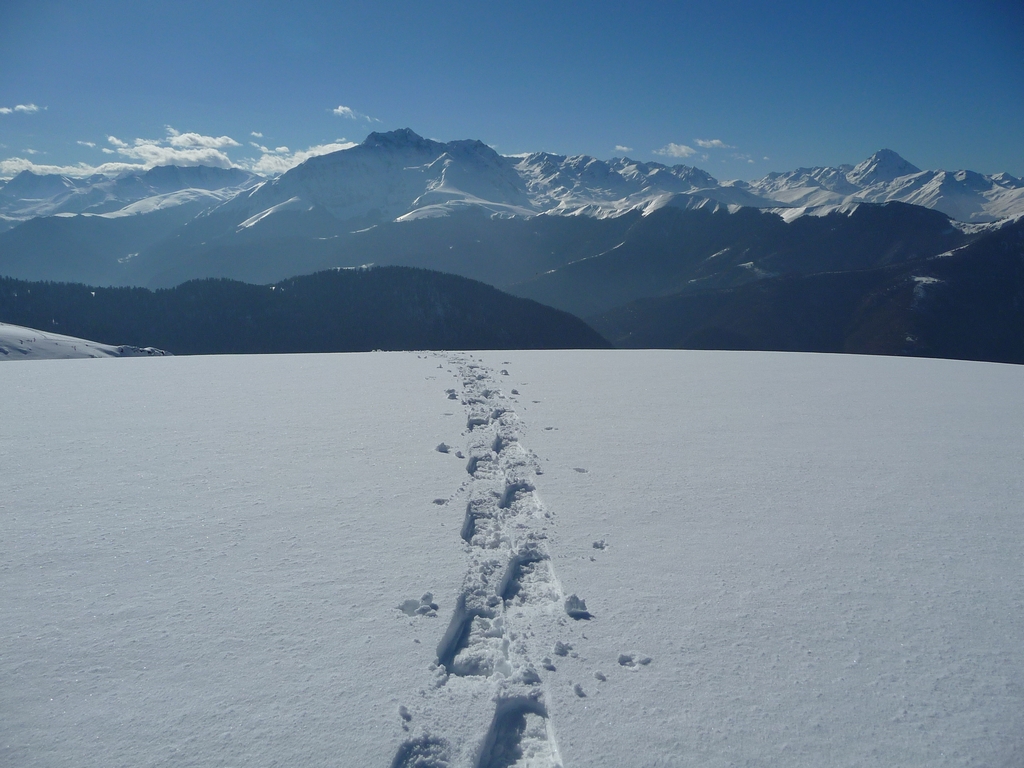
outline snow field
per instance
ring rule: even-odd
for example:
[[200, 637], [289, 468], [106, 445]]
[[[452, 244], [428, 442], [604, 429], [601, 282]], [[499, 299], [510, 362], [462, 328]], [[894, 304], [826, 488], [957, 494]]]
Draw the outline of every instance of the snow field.
[[0, 764], [12, 766], [279, 765], [387, 765], [403, 736], [398, 706], [413, 703], [416, 686], [428, 687], [442, 619], [402, 614], [397, 605], [431, 590], [444, 610], [450, 611], [464, 570], [451, 550], [461, 525], [431, 499], [449, 494], [465, 475], [463, 463], [433, 450], [439, 435], [453, 442], [466, 422], [431, 380], [438, 372], [414, 355], [374, 355], [193, 357], [111, 361], [60, 361], [2, 367], [0, 452], [4, 490], [0, 498], [0, 679]]
[[0, 498], [0, 764], [50, 766], [302, 764], [446, 768], [614, 766], [1017, 766], [1024, 754], [1024, 515], [1024, 367], [932, 360], [799, 354], [657, 351], [225, 356], [0, 366], [0, 462], [6, 487]]
[[770, 353], [615, 351], [481, 355], [492, 368], [508, 359], [526, 443], [542, 458], [539, 485], [547, 506], [558, 513], [547, 544], [565, 591], [585, 597], [593, 618], [567, 658], [545, 680], [548, 707], [566, 766], [890, 765], [1018, 765], [1024, 757], [1024, 513], [1024, 370], [1016, 366], [929, 360]]

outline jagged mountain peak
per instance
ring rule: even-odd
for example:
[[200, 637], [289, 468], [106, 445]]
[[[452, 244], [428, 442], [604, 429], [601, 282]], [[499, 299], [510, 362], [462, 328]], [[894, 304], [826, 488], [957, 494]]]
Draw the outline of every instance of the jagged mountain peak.
[[900, 177], [907, 176], [921, 172], [921, 170], [892, 150], [888, 149], [881, 149], [857, 165], [846, 175], [849, 182], [859, 186], [866, 186], [876, 183], [890, 182]]
[[426, 139], [408, 128], [402, 128], [386, 132], [371, 132], [359, 146], [370, 149], [380, 148], [385, 149], [400, 149], [404, 148], [427, 149], [442, 145], [438, 142]]

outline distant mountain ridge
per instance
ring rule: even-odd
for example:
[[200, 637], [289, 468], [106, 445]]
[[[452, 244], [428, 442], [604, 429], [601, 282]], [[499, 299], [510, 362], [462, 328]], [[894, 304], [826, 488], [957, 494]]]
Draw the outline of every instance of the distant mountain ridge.
[[1024, 181], [1005, 173], [989, 176], [971, 171], [922, 171], [891, 150], [883, 149], [855, 166], [803, 168], [785, 173], [772, 173], [757, 181], [737, 185], [754, 193], [774, 200], [796, 210], [789, 213], [790, 217], [808, 209], [861, 203], [903, 202], [937, 210], [960, 222], [991, 222], [1024, 214]]
[[[0, 215], [11, 225], [31, 218], [64, 214], [129, 215], [199, 200], [209, 207], [222, 203], [261, 179], [246, 171], [205, 166], [158, 166], [145, 171], [132, 171], [113, 178], [98, 174], [82, 179], [61, 175], [41, 175], [25, 170], [0, 187]], [[180, 194], [187, 191], [193, 192], [191, 196]]]
[[580, 215], [599, 218], [617, 216], [636, 210], [647, 213], [664, 206], [687, 207], [720, 206], [792, 209], [790, 217], [822, 207], [864, 202], [905, 202], [938, 210], [962, 222], [988, 222], [1024, 214], [1024, 181], [1005, 173], [988, 176], [970, 171], [923, 171], [886, 148], [854, 166], [802, 168], [749, 181], [721, 182], [699, 168], [617, 158], [607, 161], [583, 155], [565, 156], [541, 152], [522, 156], [504, 156], [475, 139], [446, 142], [423, 138], [409, 129], [372, 133], [356, 147], [311, 158], [278, 177], [268, 180], [237, 169], [160, 167], [111, 179], [97, 176], [81, 179], [23, 172], [0, 187], [0, 214], [10, 225], [35, 216], [79, 213], [114, 214], [136, 203], [135, 213], [145, 210], [139, 201], [196, 189], [191, 199], [204, 197], [210, 209], [244, 227], [264, 226], [285, 212], [320, 210], [337, 221], [356, 220], [371, 224], [443, 216], [471, 206], [497, 216]]

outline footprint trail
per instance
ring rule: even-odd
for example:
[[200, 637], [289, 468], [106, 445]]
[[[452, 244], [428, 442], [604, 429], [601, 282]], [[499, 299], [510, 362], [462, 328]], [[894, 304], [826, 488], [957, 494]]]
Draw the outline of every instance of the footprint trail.
[[401, 744], [391, 768], [561, 768], [562, 763], [545, 700], [545, 675], [552, 664], [534, 638], [534, 627], [564, 619], [566, 598], [553, 569], [547, 545], [547, 527], [551, 516], [536, 492], [536, 478], [541, 474], [537, 458], [521, 444], [522, 424], [512, 402], [496, 384], [494, 373], [467, 355], [455, 355], [446, 360], [457, 372], [459, 387], [447, 391], [447, 397], [460, 400], [467, 411], [464, 452], [468, 478], [448, 505], [454, 510], [462, 510], [461, 540], [468, 558], [468, 568], [448, 624], [436, 648], [435, 686], [423, 696], [448, 712], [489, 706], [490, 718], [479, 712], [487, 730], [461, 744], [446, 739], [440, 723]]

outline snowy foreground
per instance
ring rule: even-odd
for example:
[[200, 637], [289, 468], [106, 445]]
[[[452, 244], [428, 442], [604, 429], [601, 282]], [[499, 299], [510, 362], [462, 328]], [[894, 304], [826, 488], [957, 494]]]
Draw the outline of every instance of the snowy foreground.
[[70, 359], [81, 358], [165, 356], [166, 352], [150, 347], [143, 348], [126, 345], [114, 346], [70, 336], [52, 333], [0, 322], [0, 361], [7, 360]]
[[933, 360], [766, 353], [601, 351], [209, 357], [48, 362], [0, 367], [0, 548], [0, 764], [12, 766], [470, 766], [1020, 766], [1024, 750], [1024, 367]]

